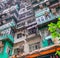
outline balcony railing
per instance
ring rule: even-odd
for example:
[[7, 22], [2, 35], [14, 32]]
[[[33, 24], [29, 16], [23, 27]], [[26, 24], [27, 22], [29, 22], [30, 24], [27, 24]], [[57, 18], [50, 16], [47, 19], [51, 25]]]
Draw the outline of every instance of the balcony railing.
[[17, 9], [18, 6], [16, 5], [12, 6], [11, 7], [4, 10], [3, 13], [7, 13], [12, 11], [16, 9]]
[[39, 0], [40, 1], [34, 0], [36, 1], [32, 1], [33, 7], [37, 6], [38, 5], [46, 2], [47, 1], [49, 0], [41, 0], [43, 1]]
[[0, 31], [1, 31], [10, 27], [14, 27], [15, 25], [15, 23], [12, 19], [12, 21], [8, 23], [1, 26], [0, 27]]
[[45, 18], [45, 16], [41, 17], [41, 16], [37, 18], [36, 19], [38, 25], [45, 23], [50, 21], [55, 20], [55, 19], [60, 17], [60, 15], [54, 16], [56, 15], [51, 14], [50, 18]]
[[3, 20], [14, 19], [16, 21], [18, 18], [18, 11], [17, 10], [13, 10], [13, 11], [1, 14], [0, 17], [1, 15], [1, 20]]
[[0, 36], [0, 40], [11, 40], [9, 41], [14, 42], [14, 39], [12, 35], [10, 34], [5, 34]]
[[33, 11], [31, 10], [29, 10], [29, 11], [25, 13], [19, 14], [19, 18], [20, 20], [18, 21], [21, 21], [34, 15]]
[[14, 39], [14, 43], [17, 43], [25, 40], [26, 38], [26, 36], [24, 36], [22, 37], [17, 39], [17, 38]]
[[44, 8], [43, 10], [39, 10], [35, 12], [35, 17], [38, 17], [45, 14], [45, 12], [50, 12], [49, 8]]

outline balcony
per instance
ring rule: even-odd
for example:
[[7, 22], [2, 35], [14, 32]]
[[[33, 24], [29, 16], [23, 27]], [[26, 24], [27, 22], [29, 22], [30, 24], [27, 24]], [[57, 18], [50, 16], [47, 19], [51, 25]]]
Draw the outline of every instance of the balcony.
[[50, 9], [48, 8], [44, 8], [44, 9], [36, 11], [35, 13], [35, 17], [38, 17], [45, 14], [45, 12], [50, 12]]
[[5, 35], [0, 35], [0, 39], [1, 41], [4, 40], [2, 41], [6, 40], [10, 40], [8, 41], [14, 42], [14, 39], [12, 35], [10, 34], [3, 34]]
[[2, 20], [14, 19], [16, 22], [18, 17], [18, 12], [15, 8], [15, 10], [9, 12], [5, 12], [5, 11], [0, 15]]
[[40, 25], [51, 21], [55, 20], [55, 19], [60, 17], [60, 15], [58, 15], [56, 16], [51, 13], [50, 14], [50, 18], [46, 18], [45, 16], [41, 16], [37, 18], [36, 19], [38, 25]]
[[22, 36], [24, 37], [16, 38], [14, 39], [14, 43], [16, 43], [24, 41], [26, 38], [26, 36]]
[[37, 24], [35, 23], [37, 23], [35, 19], [31, 20], [29, 20], [26, 25], [26, 26], [35, 25]]
[[37, 23], [34, 17], [34, 20], [32, 16], [32, 19], [28, 18], [30, 19], [26, 21], [24, 21], [17, 23], [17, 29], [21, 28], [30, 27], [28, 26], [32, 26], [35, 27], [32, 25], [36, 25]]
[[54, 43], [52, 40], [52, 36], [47, 36], [46, 38], [42, 40], [42, 46], [41, 44], [42, 48], [44, 47], [47, 47], [53, 45]]
[[16, 9], [17, 11], [18, 6], [16, 5], [12, 6], [11, 7], [4, 10], [3, 13], [7, 13], [12, 11]]
[[27, 27], [28, 34], [27, 35], [27, 39], [33, 38], [38, 35], [37, 32], [38, 34], [37, 29], [35, 24], [34, 26], [32, 26], [28, 28]]
[[27, 40], [30, 38], [34, 38], [36, 35], [37, 34], [32, 34], [27, 36]]
[[34, 15], [33, 11], [31, 10], [29, 10], [29, 11], [25, 13], [19, 14], [19, 19], [21, 19], [17, 21], [19, 22], [30, 17]]
[[12, 21], [8, 23], [1, 26], [0, 27], [0, 31], [1, 31], [8, 28], [16, 26], [15, 25], [15, 23], [12, 19]]
[[42, 4], [46, 2], [47, 1], [49, 0], [32, 0], [33, 7], [35, 7], [39, 5], [40, 4]]

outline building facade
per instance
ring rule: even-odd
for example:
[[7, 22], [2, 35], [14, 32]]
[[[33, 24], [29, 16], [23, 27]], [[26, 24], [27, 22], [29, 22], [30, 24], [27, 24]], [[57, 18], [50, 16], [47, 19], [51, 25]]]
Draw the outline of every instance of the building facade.
[[51, 21], [52, 22], [56, 23], [58, 19], [60, 16], [60, 0], [1, 0], [0, 3], [0, 58], [59, 58], [59, 56], [54, 54], [56, 53], [56, 51], [60, 50], [60, 44], [59, 46], [60, 41], [59, 41], [57, 37], [56, 40], [52, 39], [53, 37], [51, 35], [50, 31], [48, 29], [48, 25]]

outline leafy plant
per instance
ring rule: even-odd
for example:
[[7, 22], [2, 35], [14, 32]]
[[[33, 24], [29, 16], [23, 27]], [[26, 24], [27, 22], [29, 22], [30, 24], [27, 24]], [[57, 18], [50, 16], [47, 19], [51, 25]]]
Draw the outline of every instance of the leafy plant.
[[52, 37], [56, 38], [54, 37], [60, 37], [60, 19], [59, 17], [57, 23], [52, 23], [48, 24], [49, 28], [48, 29], [51, 33]]
[[[49, 26], [48, 30], [51, 32], [52, 37], [55, 37], [53, 38], [58, 37], [60, 38], [60, 19], [59, 17], [57, 23], [51, 23], [47, 26]], [[55, 56], [56, 54], [60, 56], [60, 51], [56, 51]]]
[[55, 55], [59, 55], [60, 57], [60, 51], [56, 51]]

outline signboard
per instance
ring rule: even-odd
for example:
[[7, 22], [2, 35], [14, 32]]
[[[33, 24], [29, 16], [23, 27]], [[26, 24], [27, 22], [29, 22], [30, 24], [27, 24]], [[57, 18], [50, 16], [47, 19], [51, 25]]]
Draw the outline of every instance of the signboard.
[[36, 19], [38, 25], [44, 21], [45, 20], [45, 16], [41, 16], [37, 18]]

